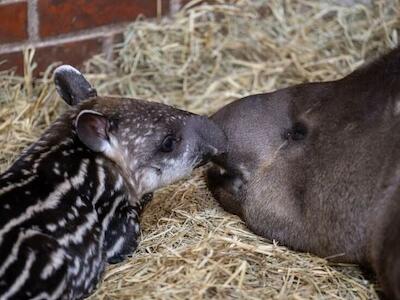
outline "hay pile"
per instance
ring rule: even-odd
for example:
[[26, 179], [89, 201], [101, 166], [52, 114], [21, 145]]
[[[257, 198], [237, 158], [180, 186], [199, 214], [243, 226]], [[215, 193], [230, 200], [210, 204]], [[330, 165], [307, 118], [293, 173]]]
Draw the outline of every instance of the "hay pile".
[[[196, 5], [200, 1], [194, 1], [172, 19], [165, 19], [160, 22], [139, 20], [127, 28], [123, 44], [116, 46], [114, 59], [111, 63], [101, 56], [94, 57], [86, 65], [86, 75], [97, 87], [99, 94], [111, 94], [155, 100], [199, 113], [211, 113], [232, 100], [252, 93], [268, 91], [307, 81], [324, 81], [339, 78], [353, 70], [366, 60], [398, 44], [400, 0], [375, 1], [369, 6], [360, 5], [346, 6], [347, 0], [326, 1], [306, 0], [237, 1], [216, 1], [208, 5]], [[222, 211], [210, 196], [202, 179], [203, 170], [199, 170], [193, 178], [162, 190], [147, 208], [142, 219], [143, 240], [134, 256], [123, 263], [109, 267], [101, 286], [90, 299], [200, 299], [204, 298], [227, 299], [234, 298], [257, 299], [277, 298], [281, 299], [340, 298], [372, 299], [377, 297], [373, 282], [367, 281], [356, 266], [330, 265], [323, 259], [306, 254], [294, 252], [264, 240], [250, 233], [239, 219]], [[26, 77], [16, 77], [10, 72], [0, 72], [0, 141], [0, 169], [4, 170], [15, 156], [29, 143], [35, 140], [64, 107], [56, 95], [48, 74], [43, 80], [33, 82], [30, 75], [34, 64], [34, 51], [26, 53]]]

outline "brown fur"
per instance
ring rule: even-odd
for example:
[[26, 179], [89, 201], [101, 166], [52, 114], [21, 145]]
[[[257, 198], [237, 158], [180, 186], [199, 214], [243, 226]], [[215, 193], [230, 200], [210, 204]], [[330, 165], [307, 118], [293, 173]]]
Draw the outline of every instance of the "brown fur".
[[216, 166], [209, 170], [208, 181], [210, 189], [223, 208], [242, 217], [251, 230], [258, 234], [300, 251], [306, 251], [341, 262], [354, 262], [371, 267], [377, 273], [387, 295], [392, 299], [400, 299], [400, 154], [400, 47], [340, 80], [329, 82], [303, 84], [271, 93], [250, 96], [235, 102], [221, 109], [212, 118], [227, 134], [229, 142], [227, 154], [215, 160]]

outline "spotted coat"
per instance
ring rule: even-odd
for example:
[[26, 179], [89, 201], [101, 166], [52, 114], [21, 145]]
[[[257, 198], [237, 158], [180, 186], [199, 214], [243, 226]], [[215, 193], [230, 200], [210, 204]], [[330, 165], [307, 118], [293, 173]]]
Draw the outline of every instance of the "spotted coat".
[[73, 132], [70, 137], [63, 138], [59, 143], [55, 143], [56, 139], [47, 140], [46, 135], [23, 154], [0, 178], [0, 299], [71, 299], [82, 298], [94, 289], [104, 269], [106, 262], [118, 262], [131, 253], [136, 248], [139, 231], [138, 217], [148, 196], [134, 206], [130, 205], [129, 196], [122, 177], [108, 161], [81, 145]]

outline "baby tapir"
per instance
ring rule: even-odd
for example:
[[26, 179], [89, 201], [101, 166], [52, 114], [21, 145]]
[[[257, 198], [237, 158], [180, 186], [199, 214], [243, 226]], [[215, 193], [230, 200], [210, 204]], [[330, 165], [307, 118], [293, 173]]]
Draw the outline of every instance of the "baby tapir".
[[223, 132], [208, 119], [158, 103], [130, 99], [97, 97], [96, 92], [77, 70], [69, 66], [62, 66], [55, 71], [56, 88], [67, 103], [74, 105], [53, 124], [36, 143], [29, 147], [5, 173], [0, 176], [0, 299], [79, 299], [92, 292], [104, 269], [106, 262], [119, 262], [136, 248], [139, 231], [138, 217], [151, 192], [186, 176], [197, 166], [205, 162], [207, 158], [224, 151], [225, 139]]
[[214, 196], [224, 209], [240, 216], [255, 233], [295, 249], [310, 252], [342, 262], [354, 262], [372, 267], [377, 274], [389, 299], [400, 299], [400, 47], [338, 81], [302, 84], [270, 93], [250, 96], [227, 105], [212, 116], [212, 120], [222, 127], [228, 138], [228, 151], [213, 161], [217, 164], [208, 171], [208, 184]]

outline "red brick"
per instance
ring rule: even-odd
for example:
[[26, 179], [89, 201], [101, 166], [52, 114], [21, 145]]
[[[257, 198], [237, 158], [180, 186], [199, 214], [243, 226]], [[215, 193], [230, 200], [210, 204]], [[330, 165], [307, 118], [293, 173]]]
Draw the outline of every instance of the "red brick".
[[22, 75], [23, 73], [23, 56], [22, 51], [18, 52], [14, 52], [5, 54], [0, 54], [0, 71], [8, 70], [11, 69], [15, 70], [16, 74]]
[[38, 65], [34, 75], [37, 76], [42, 72], [46, 70], [49, 65], [55, 62], [60, 62], [66, 64], [70, 64], [74, 66], [78, 67], [82, 66], [82, 63], [94, 55], [102, 52], [102, 44], [103, 44], [101, 39], [91, 39], [52, 46], [38, 48], [36, 50], [34, 60]]
[[[91, 0], [39, 0], [38, 6], [40, 25], [39, 33], [41, 37], [53, 36], [109, 24], [132, 21], [139, 15], [143, 15], [147, 17], [153, 17], [157, 15], [157, 0]], [[169, 0], [161, 0], [162, 4], [162, 11], [167, 12], [169, 5]]]
[[27, 29], [27, 2], [16, 2], [18, 3], [2, 4], [0, 6], [0, 43], [4, 43], [17, 42], [25, 40], [28, 36]]

